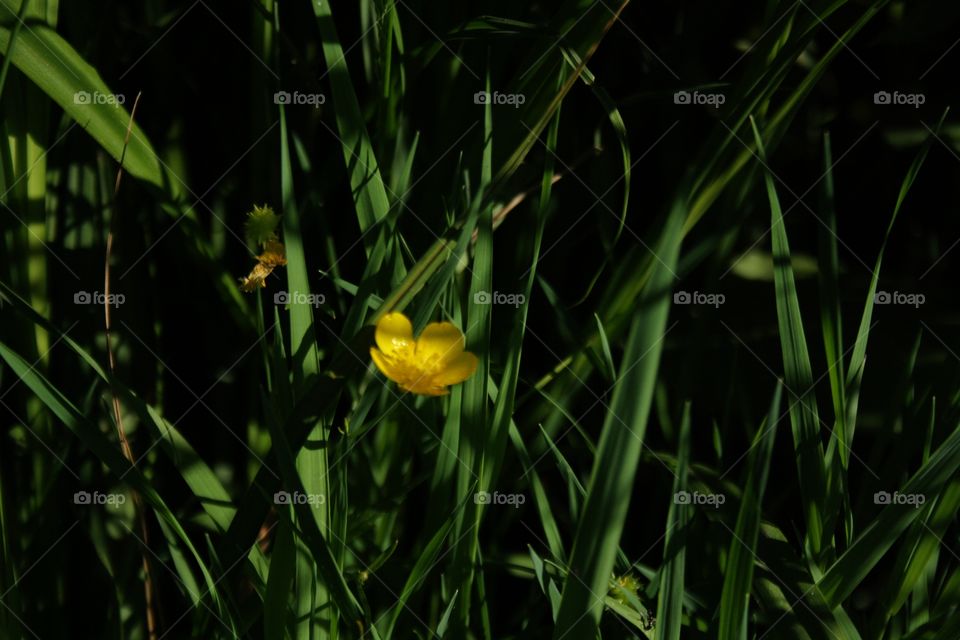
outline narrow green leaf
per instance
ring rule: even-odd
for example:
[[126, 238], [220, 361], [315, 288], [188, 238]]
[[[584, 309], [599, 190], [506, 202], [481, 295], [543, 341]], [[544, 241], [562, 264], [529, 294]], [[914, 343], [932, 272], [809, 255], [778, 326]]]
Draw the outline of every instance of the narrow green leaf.
[[760, 427], [755, 435], [748, 458], [748, 474], [746, 486], [741, 497], [741, 503], [724, 573], [724, 580], [720, 606], [720, 620], [718, 634], [719, 640], [739, 640], [747, 635], [746, 623], [748, 614], [751, 609], [750, 600], [762, 511], [761, 506], [766, 487], [781, 402], [782, 383], [778, 382], [766, 421]]
[[663, 263], [655, 272], [635, 314], [620, 373], [604, 425], [581, 519], [577, 531], [554, 633], [554, 637], [592, 638], [596, 632], [603, 608], [628, 508], [652, 400], [669, 310], [674, 268], [678, 260], [681, 228], [686, 211], [683, 201], [677, 201], [668, 216], [655, 250]]

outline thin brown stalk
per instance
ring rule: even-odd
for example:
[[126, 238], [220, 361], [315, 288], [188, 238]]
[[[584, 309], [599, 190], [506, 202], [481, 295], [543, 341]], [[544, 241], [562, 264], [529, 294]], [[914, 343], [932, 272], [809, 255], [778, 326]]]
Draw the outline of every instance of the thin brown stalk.
[[[123, 162], [131, 134], [137, 107], [140, 97], [138, 93], [131, 111], [116, 177], [113, 198], [113, 206], [108, 231], [105, 256], [104, 289], [105, 335], [109, 369], [111, 376], [111, 392], [114, 417], [118, 432], [118, 439], [124, 456], [134, 467], [135, 459], [123, 425], [120, 397], [113, 381], [116, 375], [114, 353], [112, 348], [110, 299], [111, 285], [110, 267], [114, 235], [114, 225], [118, 212], [118, 197], [123, 171]], [[154, 608], [155, 590], [152, 568], [148, 554], [149, 542], [147, 522], [142, 500], [140, 493], [133, 489], [132, 498], [143, 544], [147, 547], [141, 552], [144, 575], [144, 592], [147, 630], [149, 640], [157, 640], [157, 626]]]

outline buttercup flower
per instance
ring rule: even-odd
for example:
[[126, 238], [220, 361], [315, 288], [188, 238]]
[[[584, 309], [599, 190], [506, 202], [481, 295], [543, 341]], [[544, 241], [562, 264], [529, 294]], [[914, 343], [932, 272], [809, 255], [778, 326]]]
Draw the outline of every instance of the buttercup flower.
[[411, 321], [401, 312], [393, 312], [385, 315], [378, 321], [375, 334], [376, 347], [370, 349], [371, 356], [378, 369], [388, 378], [397, 383], [403, 390], [422, 395], [436, 396], [449, 394], [448, 386], [462, 382], [471, 376], [477, 368], [478, 360], [474, 354], [466, 351], [464, 334], [450, 322], [429, 323], [418, 338], [414, 339]]

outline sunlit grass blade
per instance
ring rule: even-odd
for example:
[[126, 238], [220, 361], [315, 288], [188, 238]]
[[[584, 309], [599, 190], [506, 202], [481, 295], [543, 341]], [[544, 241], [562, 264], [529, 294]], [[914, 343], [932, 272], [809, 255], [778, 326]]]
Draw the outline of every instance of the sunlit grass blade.
[[747, 634], [747, 617], [751, 609], [750, 600], [762, 511], [761, 507], [767, 482], [781, 404], [782, 384], [778, 382], [767, 418], [760, 426], [755, 435], [748, 457], [746, 486], [741, 497], [740, 507], [724, 574], [724, 581], [720, 604], [718, 638], [722, 640], [738, 640]]
[[[883, 557], [903, 532], [923, 513], [911, 504], [886, 504], [880, 513], [860, 534], [851, 545], [826, 572], [818, 583], [818, 587], [824, 598], [830, 606], [837, 606], [846, 599]], [[960, 427], [955, 427], [951, 433], [923, 466], [904, 484], [899, 493], [905, 495], [922, 495], [931, 501], [960, 468]]]
[[[28, 77], [106, 150], [117, 161], [123, 152], [125, 135], [130, 116], [123, 106], [110, 102], [99, 102], [97, 96], [114, 96], [95, 68], [88, 64], [73, 47], [49, 26], [35, 24], [28, 29], [21, 30], [10, 55], [12, 64]], [[165, 178], [162, 167], [142, 130], [134, 123], [134, 130], [126, 149], [124, 160], [124, 172], [161, 188], [168, 187], [173, 193], [178, 191], [177, 186]], [[15, 20], [20, 5], [17, 0], [4, 0], [0, 5], [0, 23], [9, 24]], [[10, 42], [12, 27], [0, 26], [0, 51], [6, 51]]]
[[935, 567], [937, 555], [940, 551], [947, 529], [960, 511], [960, 482], [953, 480], [942, 492], [928, 509], [925, 515], [914, 522], [901, 547], [887, 581], [886, 593], [882, 600], [883, 604], [879, 609], [883, 614], [874, 620], [877, 637], [889, 620], [901, 610], [910, 595], [926, 579], [931, 568]]
[[19, 378], [70, 431], [117, 476], [121, 478], [139, 492], [158, 517], [163, 519], [192, 556], [203, 576], [206, 588], [218, 610], [227, 615], [220, 593], [212, 576], [203, 560], [187, 535], [182, 525], [159, 494], [145, 478], [138, 468], [130, 465], [120, 452], [119, 447], [108, 440], [98, 428], [81, 415], [75, 406], [33, 367], [4, 344], [0, 342], [0, 356]]
[[[687, 540], [687, 528], [691, 515], [691, 508], [689, 504], [672, 500], [668, 511], [666, 532], [664, 539], [664, 551], [663, 564], [660, 569], [657, 613], [656, 640], [677, 640], [681, 637]], [[690, 453], [690, 402], [684, 404], [684, 410], [680, 425], [677, 463], [672, 494], [676, 496], [687, 490], [687, 478]]]
[[604, 426], [571, 556], [554, 634], [554, 638], [569, 637], [588, 638], [596, 632], [617, 554], [650, 409], [667, 323], [673, 279], [672, 270], [678, 259], [682, 219], [686, 212], [683, 201], [677, 201], [668, 215], [655, 250], [664, 263], [656, 272], [637, 310]]
[[820, 438], [820, 422], [815, 395], [806, 392], [813, 387], [813, 376], [790, 256], [790, 250], [781, 207], [760, 134], [755, 123], [751, 120], [760, 161], [764, 167], [764, 178], [771, 211], [771, 233], [774, 267], [777, 313], [785, 376], [785, 386], [788, 391], [789, 412], [793, 432], [805, 519], [807, 525], [806, 542], [816, 558], [824, 542], [823, 509], [827, 484], [823, 448]]
[[360, 231], [364, 232], [387, 215], [390, 205], [374, 149], [367, 134], [365, 122], [350, 76], [344, 51], [340, 45], [332, 13], [331, 3], [320, 0], [312, 0], [311, 4], [315, 13], [322, 42], [323, 53], [327, 64], [339, 136], [338, 140], [342, 149], [355, 204]]
[[[482, 480], [489, 408], [487, 383], [489, 368], [492, 305], [475, 303], [478, 295], [489, 294], [493, 289], [493, 206], [488, 204], [479, 212], [478, 233], [470, 275], [465, 333], [467, 348], [477, 354], [479, 360], [476, 371], [463, 385], [459, 446], [458, 454], [459, 462], [456, 487], [456, 500], [461, 500], [471, 492], [480, 490], [478, 484]], [[477, 525], [480, 517], [480, 505], [475, 501], [468, 501], [455, 528], [457, 539], [453, 552], [453, 574], [460, 601], [454, 612], [453, 630], [455, 634], [464, 634], [469, 625], [478, 543]], [[491, 104], [487, 102], [484, 111], [484, 147], [481, 163], [480, 189], [486, 188], [492, 176], [493, 134], [494, 127]], [[488, 92], [491, 84], [488, 76], [486, 83]], [[474, 206], [481, 206], [479, 199]]]

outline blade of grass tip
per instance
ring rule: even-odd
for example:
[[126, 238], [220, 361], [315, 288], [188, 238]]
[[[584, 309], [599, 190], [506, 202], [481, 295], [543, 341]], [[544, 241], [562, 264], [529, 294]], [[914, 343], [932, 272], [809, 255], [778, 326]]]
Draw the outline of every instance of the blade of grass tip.
[[616, 370], [608, 338], [599, 315], [594, 312], [594, 318], [597, 326], [597, 330], [600, 342], [602, 357], [600, 370], [611, 383], [615, 381], [616, 377]]
[[418, 332], [424, 328], [437, 307], [441, 296], [450, 285], [457, 269], [468, 249], [470, 238], [479, 220], [479, 212], [471, 211], [468, 216], [459, 234], [455, 244], [451, 246], [446, 257], [432, 277], [432, 282], [418, 299], [417, 311], [412, 315], [412, 323], [415, 331]]
[[[735, 123], [729, 129], [719, 131], [719, 141], [705, 143], [704, 148], [717, 149], [713, 160], [718, 160], [726, 147], [732, 144], [739, 145], [732, 132], [739, 131], [749, 115], [757, 112], [781, 86], [798, 57], [816, 35], [829, 14], [839, 9], [845, 2], [832, 3], [822, 14], [813, 17], [807, 30], [799, 30], [801, 36], [777, 55], [777, 60], [765, 66], [770, 69], [755, 80], [743, 100], [735, 100], [742, 105], [735, 118], [727, 118]], [[803, 101], [818, 83], [838, 54], [848, 48], [848, 44], [890, 0], [877, 0], [861, 14], [855, 23], [835, 40], [834, 44], [824, 53], [769, 120], [767, 131], [774, 132], [767, 144], [772, 149], [786, 131]], [[695, 197], [691, 206], [691, 212], [684, 230], [686, 235], [719, 197], [725, 189], [750, 161], [753, 151], [748, 148], [738, 151], [736, 156], [727, 163], [727, 167], [711, 182], [702, 187], [698, 186], [713, 172], [713, 161], [708, 165], [694, 191]], [[804, 12], [794, 5], [786, 11]], [[788, 25], [784, 32], [794, 29]]]
[[[835, 526], [834, 519], [842, 516], [845, 535], [844, 543], [849, 543], [852, 533], [852, 511], [849, 507], [849, 498], [847, 472], [849, 464], [849, 453], [846, 420], [851, 408], [856, 406], [856, 392], [851, 403], [847, 401], [843, 342], [839, 287], [839, 259], [834, 189], [833, 164], [831, 138], [828, 131], [823, 137], [825, 170], [821, 201], [821, 208], [827, 221], [819, 227], [819, 253], [824, 259], [818, 273], [820, 293], [820, 318], [831, 393], [834, 419], [834, 426], [825, 457], [825, 465], [830, 474], [828, 502], [825, 509], [826, 516], [824, 526], [825, 531], [833, 531]], [[833, 453], [839, 449], [840, 464], [833, 464]]]
[[590, 89], [603, 108], [614, 130], [620, 148], [623, 167], [621, 180], [623, 184], [623, 199], [617, 231], [611, 243], [616, 244], [625, 227], [629, 206], [632, 166], [628, 132], [624, 121], [618, 107], [607, 91], [596, 82], [596, 78], [586, 66], [581, 66], [581, 60], [576, 51], [562, 46], [561, 51], [569, 66], [575, 71], [580, 68], [580, 77]]
[[766, 486], [777, 427], [782, 393], [782, 382], [778, 382], [766, 421], [761, 424], [754, 438], [748, 458], [748, 473], [746, 486], [741, 498], [741, 503], [724, 573], [724, 582], [721, 597], [718, 639], [723, 640], [738, 640], [746, 636], [747, 617], [750, 610], [750, 597], [753, 574], [757, 555], [756, 551], [760, 528], [762, 500]]
[[881, 637], [888, 621], [898, 613], [914, 590], [922, 584], [930, 567], [936, 565], [935, 559], [946, 531], [960, 509], [960, 481], [953, 480], [943, 491], [932, 506], [927, 509], [926, 515], [913, 523], [911, 530], [900, 549], [893, 567], [890, 571], [881, 601], [883, 604], [877, 609], [881, 614], [874, 618], [876, 637]]
[[529, 476], [529, 480], [537, 510], [543, 527], [544, 537], [551, 554], [559, 561], [564, 561], [566, 557], [559, 529], [551, 508], [551, 501], [537, 472], [517, 427], [511, 419], [510, 428], [510, 438], [524, 471], [523, 477]]
[[686, 213], [685, 201], [677, 200], [668, 216], [655, 250], [663, 262], [655, 271], [636, 311], [622, 361], [620, 376], [614, 388], [610, 409], [607, 414], [592, 471], [582, 517], [578, 526], [553, 638], [591, 638], [596, 634], [616, 557], [631, 495], [652, 400], [669, 310], [674, 268], [678, 259], [683, 219]]
[[664, 537], [664, 548], [663, 565], [660, 570], [655, 635], [656, 640], [679, 640], [682, 626], [686, 547], [687, 541], [686, 532], [691, 516], [691, 506], [685, 501], [677, 501], [676, 497], [687, 490], [687, 477], [690, 453], [690, 403], [686, 402], [680, 427], [677, 466], [673, 487], [673, 499], [668, 510], [667, 527]]
[[551, 608], [552, 618], [555, 622], [559, 604], [559, 598], [550, 597], [556, 588], [551, 577], [545, 570], [545, 564], [541, 557], [536, 553], [532, 547], [528, 544], [528, 549], [533, 566], [535, 576], [540, 587], [544, 594], [549, 600]]
[[[922, 167], [939, 130], [942, 126], [949, 110], [945, 110], [935, 128], [934, 133], [927, 138], [905, 175], [900, 188], [895, 206], [876, 260], [868, 289], [864, 308], [847, 372], [846, 384], [848, 393], [857, 393], [859, 389], [859, 381], [862, 377], [865, 364], [866, 350], [871, 327], [873, 323], [872, 318], [880, 269], [887, 244], [894, 225], [908, 194]], [[846, 448], [851, 448], [856, 419], [855, 411], [846, 421]]]
[[781, 347], [784, 362], [785, 384], [791, 398], [789, 413], [793, 432], [805, 519], [807, 529], [805, 540], [814, 558], [818, 557], [826, 535], [823, 523], [824, 515], [821, 511], [825, 502], [827, 482], [823, 448], [820, 438], [820, 424], [815, 395], [809, 392], [798, 398], [796, 394], [813, 388], [813, 378], [790, 255], [790, 250], [778, 196], [767, 162], [763, 141], [752, 117], [751, 122], [760, 161], [763, 165], [766, 189], [771, 210], [771, 229], [777, 313]]
[[[819, 279], [821, 298], [821, 322], [827, 363], [831, 365], [828, 371], [835, 418], [834, 434], [842, 443], [846, 442], [845, 416], [846, 410], [844, 379], [843, 344], [841, 313], [839, 298], [839, 265], [834, 186], [831, 136], [827, 132], [824, 136], [824, 163], [826, 168], [823, 185], [821, 209], [826, 219], [826, 225], [821, 225], [819, 235], [820, 255], [824, 257], [819, 274]], [[840, 457], [842, 468], [846, 471], [849, 461], [849, 454], [846, 447], [840, 447]]]

